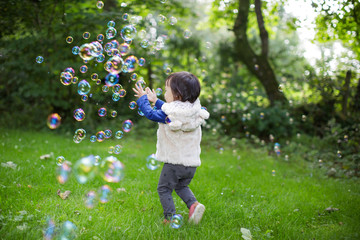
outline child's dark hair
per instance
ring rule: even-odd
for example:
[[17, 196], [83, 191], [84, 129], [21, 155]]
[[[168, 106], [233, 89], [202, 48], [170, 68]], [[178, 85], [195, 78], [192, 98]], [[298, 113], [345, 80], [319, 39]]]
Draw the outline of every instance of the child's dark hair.
[[200, 88], [200, 83], [197, 77], [191, 73], [187, 72], [176, 72], [168, 76], [166, 80], [166, 84], [169, 84], [169, 80], [170, 82], [170, 87], [175, 100], [179, 100], [183, 102], [190, 101], [188, 102], [194, 103], [199, 96], [200, 94], [201, 86]]

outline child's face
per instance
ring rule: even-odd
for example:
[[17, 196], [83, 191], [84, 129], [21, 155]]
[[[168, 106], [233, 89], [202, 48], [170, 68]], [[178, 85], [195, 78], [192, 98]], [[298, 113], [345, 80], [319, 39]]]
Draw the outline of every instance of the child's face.
[[165, 92], [164, 96], [167, 103], [168, 101], [168, 103], [174, 101], [174, 97], [172, 91], [170, 87], [170, 83], [171, 79], [170, 80], [166, 82], [165, 88]]

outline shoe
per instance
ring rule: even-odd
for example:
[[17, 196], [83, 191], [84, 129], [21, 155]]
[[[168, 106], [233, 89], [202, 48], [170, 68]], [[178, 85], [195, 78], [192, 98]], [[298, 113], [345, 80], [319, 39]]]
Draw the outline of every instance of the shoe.
[[198, 224], [201, 220], [205, 210], [205, 206], [198, 202], [195, 202], [195, 203], [191, 205], [189, 212], [189, 222], [194, 224]]

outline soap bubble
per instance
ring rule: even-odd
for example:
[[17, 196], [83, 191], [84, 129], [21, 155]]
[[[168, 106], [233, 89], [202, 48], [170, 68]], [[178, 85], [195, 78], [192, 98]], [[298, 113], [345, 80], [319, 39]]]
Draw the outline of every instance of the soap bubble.
[[63, 85], [67, 86], [71, 84], [73, 79], [73, 75], [71, 73], [67, 72], [63, 71], [65, 72], [61, 72], [60, 77], [60, 81]]
[[161, 88], [157, 88], [155, 91], [156, 95], [159, 96], [161, 95], [163, 91], [162, 90]]
[[96, 59], [97, 62], [100, 63], [104, 61], [105, 59], [105, 55], [104, 54], [100, 54]]
[[104, 6], [104, 5], [103, 1], [98, 1], [96, 5], [98, 9], [102, 9]]
[[66, 36], [66, 41], [69, 45], [70, 44], [73, 42], [73, 37], [72, 36], [68, 36], [67, 38]]
[[78, 77], [73, 77], [72, 82], [73, 84], [77, 84], [78, 80]]
[[112, 112], [111, 110], [111, 117], [115, 118], [117, 115], [117, 111], [113, 110]]
[[171, 222], [170, 226], [175, 229], [176, 229], [180, 228], [183, 224], [183, 218], [180, 214], [176, 214], [172, 216], [170, 222]]
[[90, 191], [86, 194], [85, 205], [88, 209], [92, 209], [96, 204], [96, 192], [92, 191]]
[[65, 240], [75, 239], [76, 237], [76, 229], [77, 229], [74, 223], [70, 222], [71, 221], [66, 221], [62, 226], [60, 231], [60, 235], [59, 239], [67, 239]]
[[96, 138], [98, 142], [103, 142], [105, 139], [105, 135], [104, 131], [100, 131], [96, 133]]
[[106, 86], [112, 87], [112, 86], [116, 85], [119, 81], [119, 75], [117, 74], [109, 73], [105, 78], [105, 82]]
[[144, 78], [140, 78], [136, 83], [136, 85], [141, 86], [144, 90], [146, 88], [146, 84], [144, 80], [142, 79]]
[[78, 46], [74, 46], [72, 49], [72, 53], [75, 55], [78, 55], [80, 52], [80, 48]]
[[126, 43], [122, 43], [119, 47], [120, 54], [123, 56], [127, 55], [130, 51], [130, 45]]
[[111, 189], [108, 185], [105, 185], [101, 187], [99, 191], [99, 196], [101, 204], [102, 203], [107, 203], [109, 200], [110, 195], [112, 190]]
[[107, 111], [106, 108], [103, 107], [98, 110], [98, 114], [101, 118], [102, 117], [106, 116]]
[[149, 41], [145, 39], [144, 40], [140, 42], [140, 46], [143, 48], [147, 48], [149, 45]]
[[58, 181], [60, 184], [64, 184], [68, 179], [71, 172], [71, 162], [67, 161], [64, 161], [61, 165], [57, 167], [57, 175], [56, 177]]
[[106, 85], [105, 84], [102, 88], [103, 93], [104, 92], [108, 92], [109, 91], [109, 87]]
[[225, 122], [226, 120], [226, 116], [222, 115], [224, 116], [221, 116], [220, 120], [221, 122]]
[[279, 92], [283, 92], [283, 85], [281, 84], [279, 84], [278, 88]]
[[170, 75], [172, 71], [173, 70], [169, 67], [168, 66], [165, 70], [165, 74], [168, 75]]
[[97, 166], [101, 163], [101, 157], [97, 155], [95, 155], [94, 158], [95, 160], [94, 165]]
[[132, 40], [136, 35], [136, 28], [132, 25], [128, 25], [126, 26], [122, 29], [120, 34], [123, 40], [124, 39], [126, 41]]
[[260, 114], [260, 119], [263, 119], [264, 117], [264, 113], [262, 111]]
[[36, 62], [39, 64], [43, 62], [44, 60], [45, 59], [41, 56], [37, 56], [36, 58]]
[[115, 28], [111, 27], [107, 29], [105, 33], [107, 39], [111, 39], [115, 37], [117, 33], [117, 30]]
[[97, 39], [100, 43], [101, 42], [104, 40], [104, 35], [103, 34], [99, 34], [97, 37]]
[[47, 126], [51, 129], [55, 129], [60, 126], [61, 122], [61, 118], [59, 114], [55, 113], [53, 113], [49, 115], [47, 119]]
[[91, 79], [94, 81], [98, 80], [98, 74], [97, 73], [93, 73], [91, 76]]
[[126, 93], [126, 90], [125, 89], [121, 89], [119, 92], [120, 97], [125, 97]]
[[184, 29], [183, 35], [185, 39], [189, 39], [190, 38], [192, 34], [190, 30], [186, 29], [185, 31]]
[[158, 16], [158, 20], [160, 23], [164, 23], [166, 20], [167, 19], [164, 15], [160, 14]]
[[139, 66], [144, 66], [146, 61], [144, 58], [140, 58], [138, 62]]
[[138, 63], [138, 61], [137, 57], [136, 57], [132, 55], [128, 57], [124, 60], [123, 70], [122, 68], [123, 72], [131, 72], [135, 71], [135, 69]]
[[139, 108], [138, 113], [140, 116], [144, 116], [144, 114]]
[[115, 22], [111, 20], [111, 22], [110, 20], [107, 24], [108, 27], [115, 27]]
[[113, 154], [114, 148], [115, 147], [111, 146], [108, 148], [108, 153], [111, 154]]
[[89, 39], [90, 37], [90, 33], [88, 32], [84, 32], [83, 35], [84, 40], [85, 39]]
[[132, 110], [134, 110], [136, 108], [137, 104], [135, 101], [131, 101], [129, 104], [129, 108]]
[[272, 170], [272, 176], [275, 176], [276, 172], [275, 170]]
[[115, 75], [121, 72], [124, 64], [126, 63], [126, 59], [124, 63], [124, 61], [120, 56], [116, 55], [116, 56], [111, 57], [105, 64], [104, 66], [105, 70], [114, 75]]
[[81, 95], [85, 95], [89, 93], [91, 88], [90, 84], [85, 80], [83, 80], [79, 82], [78, 87], [78, 94]]
[[109, 129], [108, 129], [104, 131], [105, 135], [105, 139], [106, 137], [107, 139], [111, 137], [112, 135], [112, 131]]
[[146, 160], [146, 165], [148, 169], [153, 170], [157, 169], [160, 165], [158, 160], [156, 158], [155, 154], [152, 154], [148, 156]]
[[93, 46], [90, 44], [86, 43], [86, 44], [81, 45], [79, 51], [79, 53], [78, 53], [80, 57], [84, 60], [90, 61], [89, 60], [93, 59], [92, 52]]
[[113, 93], [119, 93], [122, 88], [123, 88], [121, 84], [115, 84], [112, 89]]
[[60, 166], [65, 162], [65, 158], [62, 156], [58, 156], [56, 159], [56, 163], [59, 167]]
[[122, 128], [124, 132], [130, 132], [133, 126], [133, 124], [131, 120], [125, 120], [123, 123], [123, 124]]
[[81, 140], [83, 140], [86, 136], [86, 131], [84, 129], [80, 128], [81, 129], [77, 129], [74, 134], [74, 135], [80, 139]]
[[177, 21], [176, 17], [173, 17], [173, 16], [169, 18], [169, 23], [170, 25], [174, 25], [178, 22]]
[[145, 38], [147, 33], [146, 34], [146, 30], [140, 30], [138, 34], [139, 38], [144, 39]]
[[124, 175], [124, 166], [117, 158], [113, 156], [109, 156], [102, 161], [100, 165], [100, 173], [103, 179], [107, 182], [118, 182], [123, 179]]
[[47, 224], [46, 224], [47, 226], [45, 230], [44, 231], [43, 235], [43, 239], [48, 240], [50, 240], [54, 238], [55, 232], [55, 223], [53, 219], [49, 218], [47, 220]]
[[136, 80], [138, 76], [136, 73], [132, 73], [134, 74], [131, 74], [130, 78], [132, 81], [136, 81]]
[[82, 73], [86, 73], [88, 69], [89, 68], [85, 65], [82, 65], [80, 68], [80, 72]]
[[97, 139], [96, 135], [92, 135], [91, 137], [90, 135], [90, 142], [96, 142], [97, 140]]
[[116, 154], [120, 154], [122, 152], [122, 148], [124, 148], [120, 145], [115, 145], [114, 149], [114, 153]]
[[74, 115], [73, 115], [76, 120], [79, 121], [83, 121], [85, 118], [85, 113], [83, 109], [79, 108], [80, 109], [76, 109], [74, 112]]
[[115, 92], [112, 96], [112, 100], [116, 102], [117, 101], [119, 101], [121, 97], [120, 94], [116, 93]]
[[129, 19], [129, 15], [126, 13], [125, 12], [122, 16], [122, 18], [124, 21], [128, 21]]
[[120, 139], [122, 138], [124, 134], [123, 131], [120, 130], [115, 133], [115, 138]]
[[93, 155], [92, 155], [82, 158], [75, 163], [74, 167], [74, 171], [77, 181], [81, 184], [83, 184], [91, 180], [95, 177], [96, 171], [95, 164], [94, 166], [95, 160], [95, 159]]

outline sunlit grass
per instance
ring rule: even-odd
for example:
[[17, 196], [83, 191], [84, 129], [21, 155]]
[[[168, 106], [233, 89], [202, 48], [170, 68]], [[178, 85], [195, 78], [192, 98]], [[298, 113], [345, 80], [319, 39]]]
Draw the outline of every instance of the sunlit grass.
[[[0, 147], [0, 163], [11, 161], [18, 165], [15, 169], [0, 166], [0, 239], [40, 239], [46, 226], [46, 221], [50, 216], [55, 222], [57, 231], [66, 220], [73, 222], [77, 227], [77, 238], [82, 239], [241, 239], [240, 227], [249, 229], [255, 239], [358, 239], [360, 226], [360, 185], [358, 180], [329, 179], [303, 161], [291, 156], [289, 161], [267, 155], [267, 150], [252, 148], [243, 141], [239, 141], [236, 145], [226, 145], [222, 154], [205, 142], [202, 147], [202, 166], [198, 168], [191, 187], [196, 196], [207, 208], [201, 224], [194, 226], [187, 223], [188, 211], [184, 203], [174, 194], [177, 210], [184, 218], [184, 224], [179, 230], [162, 225], [162, 210], [156, 190], [160, 169], [152, 171], [147, 169], [145, 163], [146, 157], [155, 151], [155, 137], [145, 137], [131, 133], [120, 140], [109, 140], [102, 143], [91, 143], [87, 140], [78, 144], [72, 143], [72, 136], [43, 133], [2, 130]], [[97, 154], [103, 158], [109, 155], [106, 149], [116, 144], [123, 144], [123, 152], [116, 156], [125, 164], [125, 178], [119, 183], [106, 183], [99, 177], [83, 185], [79, 184], [73, 175], [63, 186], [56, 181], [56, 170], [55, 158], [60, 155], [74, 163], [83, 156]], [[85, 194], [91, 190], [97, 191], [103, 184], [108, 184], [113, 190], [110, 200], [107, 204], [98, 203], [93, 209], [86, 209], [84, 202]], [[57, 189], [71, 191], [69, 198], [63, 201], [57, 194]], [[53, 157], [46, 160], [40, 160], [40, 156], [53, 152]], [[338, 210], [330, 213], [324, 210], [329, 207], [338, 208]], [[276, 176], [271, 176], [274, 169]]]

